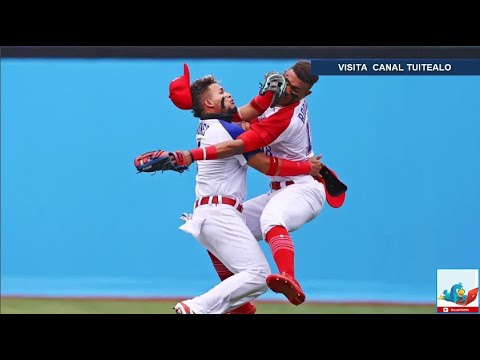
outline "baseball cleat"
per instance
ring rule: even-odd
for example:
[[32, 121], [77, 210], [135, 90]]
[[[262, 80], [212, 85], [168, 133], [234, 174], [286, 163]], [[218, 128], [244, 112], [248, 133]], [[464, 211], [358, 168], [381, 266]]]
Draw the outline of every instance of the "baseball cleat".
[[295, 305], [299, 305], [305, 301], [306, 297], [304, 293], [299, 284], [293, 277], [286, 273], [280, 274], [273, 274], [268, 276], [266, 280], [267, 284], [270, 289], [276, 293], [280, 293], [284, 294], [291, 303]]
[[239, 307], [226, 313], [227, 314], [255, 314], [256, 312], [256, 308], [253, 302], [247, 302]]
[[177, 314], [195, 314], [185, 303], [181, 302], [175, 305], [173, 309], [175, 310]]

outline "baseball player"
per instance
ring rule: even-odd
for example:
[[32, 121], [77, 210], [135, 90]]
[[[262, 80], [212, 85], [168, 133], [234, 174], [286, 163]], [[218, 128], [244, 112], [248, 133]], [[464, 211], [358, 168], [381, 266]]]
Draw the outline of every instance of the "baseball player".
[[[306, 98], [311, 92], [311, 88], [318, 80], [318, 76], [311, 74], [311, 65], [309, 61], [299, 61], [284, 73], [286, 88], [284, 93], [274, 105], [269, 102], [273, 96], [268, 93], [263, 96], [258, 95], [246, 106], [241, 107], [234, 120], [249, 121], [253, 115], [261, 115], [250, 123], [249, 130], [239, 135], [236, 140], [231, 140], [183, 152], [188, 166], [193, 161], [221, 159], [262, 148], [266, 154], [273, 157], [297, 161], [304, 161], [313, 156], [310, 124]], [[275, 164], [272, 159], [271, 170], [266, 174], [271, 177], [270, 191], [244, 203], [244, 213], [248, 227], [257, 239], [263, 238], [269, 245], [280, 274], [270, 274], [266, 280], [269, 288], [275, 292], [284, 294], [292, 304], [299, 305], [305, 301], [306, 296], [295, 277], [294, 254], [294, 246], [290, 233], [318, 216], [326, 201], [338, 202], [334, 207], [342, 206], [343, 198], [333, 199], [326, 193], [324, 184], [318, 176], [300, 175], [293, 176], [280, 174], [275, 170]]]
[[[322, 165], [318, 158], [310, 157], [295, 161], [268, 157], [258, 150], [210, 161], [199, 161], [196, 179], [196, 198], [193, 215], [180, 228], [193, 236], [207, 249], [218, 274], [223, 281], [204, 294], [178, 303], [174, 308], [178, 314], [255, 313], [255, 308], [250, 301], [267, 291], [266, 277], [271, 273], [268, 263], [257, 241], [246, 225], [243, 213], [243, 202], [246, 196], [246, 172], [247, 164], [264, 173], [283, 175], [317, 174]], [[170, 96], [177, 106], [182, 107], [182, 94], [186, 89], [191, 94], [194, 116], [200, 118], [196, 138], [200, 149], [205, 149], [212, 146], [216, 143], [235, 139], [244, 132], [240, 127], [231, 123], [232, 117], [238, 110], [231, 95], [222, 88], [212, 76], [207, 76], [197, 80], [190, 86], [188, 67], [185, 66], [185, 75], [174, 80], [170, 87]]]

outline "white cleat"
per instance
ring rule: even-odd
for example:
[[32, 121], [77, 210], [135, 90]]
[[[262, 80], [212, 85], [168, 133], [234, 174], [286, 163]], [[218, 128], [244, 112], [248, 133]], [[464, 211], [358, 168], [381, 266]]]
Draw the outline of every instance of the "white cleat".
[[175, 305], [173, 309], [175, 310], [177, 314], [195, 314], [185, 303], [181, 302]]

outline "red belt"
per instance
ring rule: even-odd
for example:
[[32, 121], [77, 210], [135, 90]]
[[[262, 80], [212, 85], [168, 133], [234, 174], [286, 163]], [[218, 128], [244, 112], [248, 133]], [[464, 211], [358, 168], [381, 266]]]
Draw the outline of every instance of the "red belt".
[[[272, 190], [280, 190], [282, 187], [282, 182], [274, 181], [276, 182], [271, 182], [270, 185]], [[283, 182], [284, 184], [283, 188], [284, 187], [294, 184], [294, 181], [290, 180], [289, 181]]]
[[200, 199], [195, 201], [195, 208], [196, 208], [200, 205], [205, 205], [210, 203], [213, 204], [225, 204], [230, 205], [234, 207], [241, 213], [243, 210], [243, 206], [236, 200], [235, 199], [222, 196], [211, 196], [209, 197], [204, 197]]

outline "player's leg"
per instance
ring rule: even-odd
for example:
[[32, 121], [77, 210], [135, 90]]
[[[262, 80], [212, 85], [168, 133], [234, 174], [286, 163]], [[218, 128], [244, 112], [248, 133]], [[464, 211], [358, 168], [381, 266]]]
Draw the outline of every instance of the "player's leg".
[[[234, 275], [217, 257], [207, 250], [208, 254], [217, 273], [221, 281], [222, 281]], [[229, 314], [255, 314], [256, 308], [253, 302], [247, 302], [240, 305], [240, 306], [230, 311]]]
[[[243, 204], [243, 214], [245, 217], [247, 226], [258, 241], [263, 239], [260, 224], [260, 217], [264, 207], [270, 198], [267, 194], [263, 194], [248, 201]], [[222, 281], [234, 274], [217, 258], [210, 252], [208, 252], [215, 270]], [[242, 304], [237, 308], [228, 312], [231, 314], [254, 314], [256, 311], [255, 305], [251, 302], [247, 302]]]
[[268, 201], [273, 197], [269, 194], [262, 194], [243, 203], [243, 214], [245, 217], [247, 226], [257, 240], [263, 240], [263, 235], [261, 229], [260, 218], [263, 211]]
[[184, 302], [194, 313], [219, 314], [227, 312], [236, 308], [243, 303], [249, 302], [267, 291], [266, 278], [270, 273], [269, 265], [258, 243], [246, 226], [242, 215], [230, 205], [219, 205], [212, 209], [206, 207], [196, 210], [199, 216], [204, 215], [206, 219], [202, 226], [200, 234], [197, 239], [222, 263], [234, 274], [226, 279], [206, 293]]
[[263, 212], [260, 220], [263, 233], [266, 241], [269, 245], [280, 274], [270, 275], [267, 279], [267, 283], [272, 291], [283, 293], [292, 304], [299, 305], [305, 300], [305, 295], [298, 282], [295, 278], [295, 273], [294, 256], [295, 258], [294, 245], [290, 233], [316, 217], [321, 211], [325, 202], [325, 190], [323, 185], [315, 181], [307, 184], [295, 184], [278, 191], [268, 203]]
[[[246, 224], [254, 236], [258, 241], [263, 239], [261, 228], [260, 219], [263, 210], [271, 197], [267, 194], [262, 194], [243, 203], [243, 209], [242, 213], [245, 218]], [[209, 256], [216, 271], [218, 275], [222, 281], [234, 274], [217, 258], [209, 251], [208, 252]]]
[[207, 252], [211, 260], [215, 270], [221, 281], [222, 281], [234, 275], [218, 258], [209, 251], [207, 249]]

